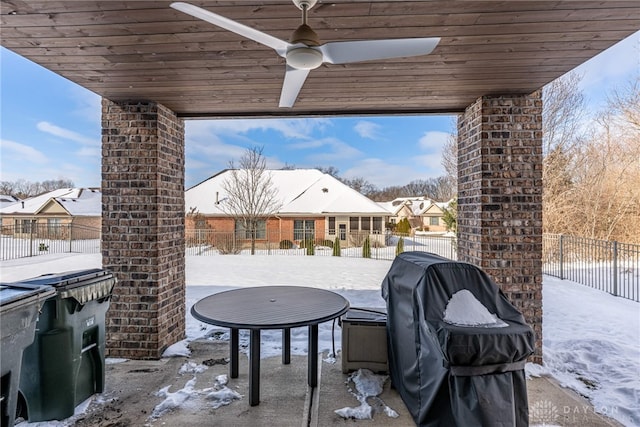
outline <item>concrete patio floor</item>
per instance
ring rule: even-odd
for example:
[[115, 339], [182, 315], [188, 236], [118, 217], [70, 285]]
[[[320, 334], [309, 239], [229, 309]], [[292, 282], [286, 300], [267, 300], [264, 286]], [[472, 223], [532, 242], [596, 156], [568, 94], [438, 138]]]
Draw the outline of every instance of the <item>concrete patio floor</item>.
[[[380, 397], [384, 403], [400, 415], [396, 418], [390, 418], [384, 413], [375, 413], [372, 420], [345, 420], [333, 411], [346, 407], [355, 407], [360, 404], [347, 388], [347, 375], [342, 374], [340, 360], [333, 364], [320, 361], [320, 386], [312, 391], [306, 385], [307, 358], [303, 356], [292, 356], [290, 365], [282, 365], [279, 356], [261, 360], [261, 404], [252, 408], [248, 403], [248, 359], [241, 354], [239, 378], [229, 380], [228, 387], [240, 393], [243, 397], [217, 409], [212, 409], [212, 402], [206, 399], [206, 392], [193, 393], [175, 409], [157, 418], [150, 418], [154, 408], [165, 399], [155, 394], [161, 389], [168, 386], [171, 393], [181, 390], [189, 380], [196, 378], [194, 390], [211, 388], [217, 375], [228, 374], [228, 364], [214, 364], [202, 373], [192, 374], [179, 374], [180, 367], [189, 361], [199, 364], [217, 362], [228, 357], [228, 346], [227, 342], [198, 340], [190, 344], [191, 358], [177, 357], [155, 361], [128, 361], [106, 366], [106, 389], [76, 422], [75, 426], [125, 427], [130, 426], [277, 426], [316, 427], [349, 425], [376, 426], [416, 426], [397, 392], [391, 389], [388, 380]], [[527, 381], [531, 425], [588, 426], [619, 426], [619, 423], [595, 413], [589, 402], [572, 392], [557, 385], [552, 379], [541, 377]], [[368, 400], [375, 407], [374, 400]]]

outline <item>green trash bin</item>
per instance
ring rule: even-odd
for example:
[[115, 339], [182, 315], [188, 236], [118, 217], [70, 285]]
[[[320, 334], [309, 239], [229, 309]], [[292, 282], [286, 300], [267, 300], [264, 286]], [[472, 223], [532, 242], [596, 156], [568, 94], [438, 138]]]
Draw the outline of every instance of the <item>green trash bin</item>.
[[38, 313], [44, 301], [55, 294], [55, 289], [45, 286], [5, 283], [0, 285], [0, 328], [1, 332], [0, 351], [0, 368], [1, 372], [0, 389], [0, 426], [5, 427], [10, 427], [14, 425], [18, 396], [19, 381], [21, 373], [23, 352], [34, 340], [36, 324], [38, 317]]
[[57, 294], [43, 305], [34, 342], [24, 350], [22, 371], [20, 380], [21, 410], [18, 415], [31, 422], [65, 419], [73, 415], [76, 406], [94, 394], [104, 391], [105, 371], [104, 365], [105, 353], [105, 317], [116, 280], [110, 272], [100, 269], [91, 269], [40, 276], [20, 283], [47, 285], [55, 288]]

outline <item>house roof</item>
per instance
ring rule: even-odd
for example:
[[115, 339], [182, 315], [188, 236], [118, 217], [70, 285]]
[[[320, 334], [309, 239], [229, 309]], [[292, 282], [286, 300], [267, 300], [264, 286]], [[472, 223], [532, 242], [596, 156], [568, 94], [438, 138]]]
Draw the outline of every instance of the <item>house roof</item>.
[[[273, 184], [277, 191], [277, 196], [281, 205], [278, 215], [295, 215], [310, 214], [314, 215], [343, 214], [389, 215], [388, 211], [365, 196], [347, 186], [332, 176], [315, 169], [294, 169], [292, 170], [268, 170]], [[185, 207], [188, 212], [194, 209], [201, 214], [210, 215], [226, 215], [220, 208], [224, 200], [228, 197], [222, 183], [231, 175], [231, 170], [225, 170], [187, 190], [185, 194]]]
[[0, 194], [0, 208], [2, 208], [10, 205], [19, 201], [21, 200], [16, 197], [11, 195], [8, 195]]
[[41, 212], [45, 207], [51, 203], [57, 203], [72, 216], [101, 216], [102, 212], [101, 197], [101, 193], [99, 189], [71, 188], [59, 189], [17, 202], [0, 209], [0, 214], [7, 215], [35, 215]]

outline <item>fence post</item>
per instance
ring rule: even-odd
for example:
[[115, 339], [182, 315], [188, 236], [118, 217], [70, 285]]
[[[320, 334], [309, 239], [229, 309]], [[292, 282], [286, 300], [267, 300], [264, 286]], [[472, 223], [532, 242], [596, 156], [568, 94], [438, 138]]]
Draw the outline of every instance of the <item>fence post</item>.
[[72, 251], [72, 224], [70, 224], [72, 223], [68, 224], [69, 248], [68, 252], [71, 253]]
[[617, 241], [613, 241], [613, 273], [612, 271], [613, 277], [613, 295], [618, 296], [618, 243]]
[[564, 235], [561, 234], [559, 238], [559, 247], [560, 275], [560, 279], [564, 281], [563, 262], [563, 251]]

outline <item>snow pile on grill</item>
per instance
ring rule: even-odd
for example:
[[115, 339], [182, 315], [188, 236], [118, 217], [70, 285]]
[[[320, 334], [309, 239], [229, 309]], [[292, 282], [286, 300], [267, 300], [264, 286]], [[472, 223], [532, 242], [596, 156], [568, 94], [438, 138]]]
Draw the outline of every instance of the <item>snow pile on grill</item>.
[[506, 327], [508, 325], [494, 314], [490, 313], [486, 307], [468, 290], [462, 290], [453, 294], [446, 307], [444, 313], [444, 322], [457, 326], [480, 327]]

